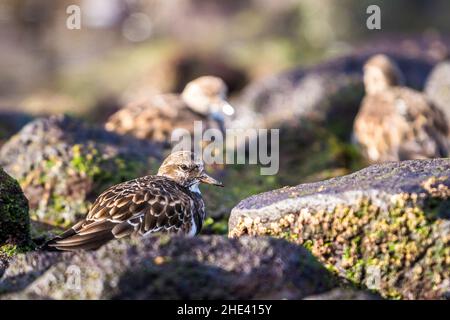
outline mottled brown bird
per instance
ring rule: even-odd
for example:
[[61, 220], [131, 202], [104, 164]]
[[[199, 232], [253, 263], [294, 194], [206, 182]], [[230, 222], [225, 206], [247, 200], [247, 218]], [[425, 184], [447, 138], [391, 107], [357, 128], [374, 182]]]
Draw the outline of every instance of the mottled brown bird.
[[200, 183], [222, 186], [220, 182], [205, 173], [203, 161], [196, 157], [191, 151], [179, 151], [171, 154], [162, 164], [157, 175], [152, 175], [139, 178], [110, 187], [97, 198], [85, 219], [79, 222], [59, 236], [46, 243], [43, 248], [53, 250], [83, 250], [96, 249], [110, 240], [134, 235], [145, 236], [156, 232], [175, 233], [193, 236], [200, 232], [205, 216], [205, 206], [198, 187]]
[[426, 82], [424, 91], [430, 101], [441, 110], [446, 114], [447, 120], [448, 125], [450, 125], [450, 56], [447, 59], [441, 62], [434, 66]]
[[395, 161], [413, 159], [447, 157], [449, 149], [447, 138], [449, 132], [444, 114], [425, 98], [423, 94], [412, 89], [400, 86], [401, 80], [401, 74], [399, 69], [393, 61], [386, 56], [379, 54], [369, 59], [364, 66], [364, 82], [366, 93], [354, 123], [354, 137], [369, 161], [374, 162]]
[[167, 94], [157, 95], [149, 99], [133, 102], [112, 115], [105, 124], [105, 128], [110, 131], [114, 131], [121, 134], [130, 134], [142, 139], [150, 139], [154, 141], [161, 142], [167, 146], [171, 146], [170, 139], [173, 131], [178, 128], [187, 130], [191, 135], [194, 131], [194, 121], [202, 121], [203, 129], [216, 128], [224, 132], [225, 128], [225, 116], [231, 116], [234, 112], [233, 107], [226, 101], [227, 87], [223, 80], [219, 78], [211, 76], [203, 76], [188, 83], [181, 94]]

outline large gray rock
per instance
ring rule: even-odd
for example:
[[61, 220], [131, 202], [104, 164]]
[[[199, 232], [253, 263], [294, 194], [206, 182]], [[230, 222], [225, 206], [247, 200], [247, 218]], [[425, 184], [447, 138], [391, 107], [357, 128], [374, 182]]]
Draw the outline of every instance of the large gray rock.
[[161, 236], [155, 236], [145, 239], [113, 241], [96, 251], [71, 253], [47, 252], [35, 252], [16, 256], [0, 280], [0, 299], [14, 299], [18, 298], [37, 299], [227, 299], [281, 298], [296, 299], [325, 292], [336, 286], [335, 279], [306, 249], [278, 239], [245, 237], [238, 239], [230, 239], [218, 236], [204, 236], [193, 238]]
[[324, 181], [284, 188], [250, 197], [240, 202], [232, 211], [229, 223], [229, 235], [235, 237], [246, 235], [269, 235], [285, 238], [309, 248], [315, 256], [337, 273], [356, 283], [377, 290], [385, 297], [401, 297], [407, 299], [444, 297], [450, 290], [450, 159], [432, 159], [395, 162], [372, 166], [352, 174]]
[[28, 124], [24, 128], [5, 143], [0, 151], [0, 166], [3, 166], [6, 172], [18, 180], [30, 204], [31, 213], [36, 219], [54, 224], [66, 225], [74, 222], [81, 216], [85, 215], [91, 203], [103, 190], [112, 185], [156, 170], [159, 153], [159, 148], [150, 142], [142, 141], [108, 132], [103, 129], [90, 126], [77, 119], [65, 116], [53, 116], [48, 118], [37, 119]]

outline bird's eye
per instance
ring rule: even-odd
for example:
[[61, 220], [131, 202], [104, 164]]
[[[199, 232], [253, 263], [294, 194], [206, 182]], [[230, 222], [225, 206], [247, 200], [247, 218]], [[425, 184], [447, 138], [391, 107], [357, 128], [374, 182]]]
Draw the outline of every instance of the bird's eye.
[[182, 170], [186, 170], [184, 171], [188, 170], [188, 166], [183, 164], [184, 165], [180, 165], [179, 168]]

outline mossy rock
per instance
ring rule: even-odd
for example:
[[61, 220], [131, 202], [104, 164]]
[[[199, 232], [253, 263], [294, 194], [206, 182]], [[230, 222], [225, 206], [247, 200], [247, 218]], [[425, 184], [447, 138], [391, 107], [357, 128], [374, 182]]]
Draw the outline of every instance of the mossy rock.
[[76, 119], [66, 116], [55, 116], [38, 119], [28, 124], [5, 144], [0, 151], [0, 163], [9, 174], [18, 180], [26, 195], [29, 200], [32, 218], [55, 225], [65, 226], [72, 223], [86, 214], [91, 204], [100, 193], [109, 186], [156, 171], [159, 148], [149, 142], [137, 140], [130, 137], [123, 137], [106, 131], [100, 128], [92, 127]]
[[20, 298], [31, 299], [51, 298], [56, 299], [249, 299], [280, 298], [297, 299], [325, 292], [337, 286], [336, 278], [325, 268], [305, 249], [280, 239], [244, 237], [240, 239], [231, 239], [221, 236], [202, 236], [191, 238], [179, 236], [156, 235], [145, 239], [126, 239], [113, 241], [96, 251], [83, 251], [72, 253], [37, 252], [15, 256], [0, 281], [0, 299]]
[[253, 196], [242, 201], [232, 210], [229, 222], [229, 235], [235, 237], [246, 235], [268, 235], [284, 238], [306, 247], [331, 270], [359, 286], [368, 287], [389, 298], [423, 299], [444, 298], [450, 290], [450, 159], [435, 159], [431, 160], [416, 160], [375, 165], [349, 175], [319, 182], [299, 185], [295, 187], [285, 188]]
[[1, 167], [0, 170], [0, 260], [2, 255], [10, 256], [13, 255], [18, 248], [29, 245], [30, 225], [28, 210], [28, 202], [23, 193], [17, 181], [5, 173]]

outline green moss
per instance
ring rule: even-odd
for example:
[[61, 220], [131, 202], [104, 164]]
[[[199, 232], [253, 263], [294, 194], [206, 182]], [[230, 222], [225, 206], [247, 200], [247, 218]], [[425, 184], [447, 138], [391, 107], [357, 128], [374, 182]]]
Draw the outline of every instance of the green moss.
[[306, 240], [303, 244], [304, 247], [310, 251], [311, 251], [311, 250], [313, 246], [313, 241], [308, 239], [309, 240]]
[[207, 217], [204, 222], [203, 227], [203, 232], [201, 233], [210, 234], [216, 234], [223, 235], [227, 234], [228, 230], [228, 220], [224, 218], [220, 219], [215, 219], [211, 217]]
[[98, 150], [92, 147], [89, 147], [88, 150], [82, 150], [84, 149], [82, 145], [77, 144], [72, 147], [72, 154], [73, 152], [72, 158], [70, 162], [71, 167], [77, 172], [82, 174], [86, 174], [87, 176], [92, 177], [99, 173], [101, 170], [99, 166], [100, 159], [98, 156]]
[[18, 253], [17, 245], [16, 245], [7, 244], [0, 247], [0, 252], [4, 254], [8, 257], [11, 257]]
[[27, 200], [23, 194], [17, 181], [9, 176], [0, 168], [0, 245], [6, 245], [3, 249], [9, 252], [9, 246], [27, 246], [30, 241], [29, 235], [30, 227], [29, 223], [28, 206]]
[[25, 253], [34, 250], [36, 247], [33, 242], [29, 241], [26, 243], [22, 243], [18, 245], [7, 244], [0, 246], [0, 254], [6, 255], [6, 257], [10, 258], [20, 253]]

